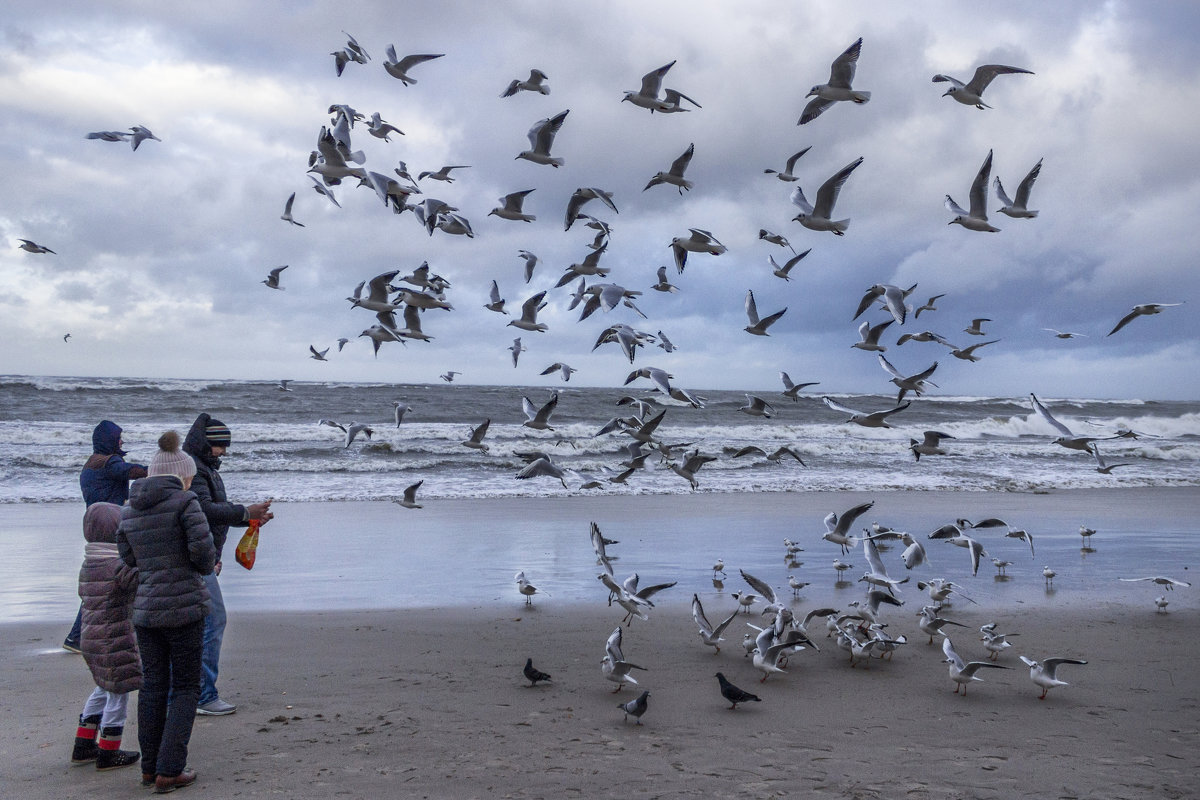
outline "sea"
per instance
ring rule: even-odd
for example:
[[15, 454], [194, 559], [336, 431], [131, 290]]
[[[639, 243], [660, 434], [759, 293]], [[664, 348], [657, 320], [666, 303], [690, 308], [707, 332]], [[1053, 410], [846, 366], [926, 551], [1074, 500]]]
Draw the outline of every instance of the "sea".
[[[1052, 413], [1077, 435], [1096, 435], [1105, 461], [1122, 465], [1103, 475], [1092, 455], [1055, 445], [1056, 431], [1032, 410], [1030, 397], [924, 396], [890, 419], [894, 428], [866, 428], [845, 422], [848, 415], [828, 408], [818, 395], [804, 394], [794, 401], [777, 392], [756, 392], [774, 409], [770, 419], [741, 413], [748, 393], [698, 389], [704, 407], [695, 408], [634, 387], [518, 386], [321, 382], [290, 382], [285, 391], [277, 383], [236, 380], [0, 376], [0, 503], [79, 503], [78, 473], [91, 451], [91, 433], [97, 422], [108, 418], [123, 427], [127, 461], [147, 464], [163, 431], [176, 428], [183, 435], [201, 411], [229, 425], [234, 441], [220, 469], [243, 497], [270, 497], [283, 502], [391, 500], [420, 480], [419, 498], [551, 497], [585, 494], [769, 493], [807, 491], [890, 491], [1031, 492], [1118, 487], [1175, 487], [1200, 485], [1200, 402], [1039, 397]], [[614, 418], [632, 415], [634, 407], [617, 403], [624, 396], [656, 401], [667, 409], [656, 435], [680, 454], [695, 452], [716, 458], [696, 472], [696, 487], [670, 470], [657, 453], [622, 484], [609, 480], [622, 472], [630, 437], [621, 433], [596, 434]], [[565, 483], [548, 475], [522, 481], [516, 477], [530, 452], [545, 453], [566, 472]], [[524, 427], [523, 397], [539, 406], [559, 396], [550, 431]], [[929, 429], [953, 436], [942, 443], [947, 454], [915, 459], [908, 445]], [[894, 396], [838, 394], [832, 398], [844, 406], [871, 412], [894, 407]], [[374, 433], [346, 445], [344, 432], [318, 420], [368, 424]], [[771, 461], [757, 454], [733, 457], [748, 444], [768, 453], [787, 446], [801, 457]], [[490, 420], [484, 453], [461, 444], [484, 420]], [[393, 418], [395, 400], [410, 407], [398, 426]], [[1110, 438], [1120, 431], [1132, 431], [1136, 438]]]

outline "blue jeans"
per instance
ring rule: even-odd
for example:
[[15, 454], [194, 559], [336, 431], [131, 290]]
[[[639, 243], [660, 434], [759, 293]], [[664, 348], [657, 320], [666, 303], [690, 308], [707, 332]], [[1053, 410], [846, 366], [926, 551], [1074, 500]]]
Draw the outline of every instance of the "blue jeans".
[[72, 627], [65, 640], [66, 643], [78, 648], [81, 639], [82, 615], [83, 605], [81, 603]]
[[179, 627], [161, 628], [135, 627], [143, 668], [143, 683], [138, 702], [138, 736], [144, 772], [173, 777], [182, 773], [187, 764], [187, 752], [196, 711], [199, 689], [204, 620]]
[[217, 577], [214, 573], [203, 576], [211, 598], [211, 610], [205, 621], [203, 639], [202, 672], [200, 682], [199, 704], [202, 705], [218, 699], [219, 695], [216, 685], [219, 671], [219, 660], [223, 636], [226, 625], [226, 611]]

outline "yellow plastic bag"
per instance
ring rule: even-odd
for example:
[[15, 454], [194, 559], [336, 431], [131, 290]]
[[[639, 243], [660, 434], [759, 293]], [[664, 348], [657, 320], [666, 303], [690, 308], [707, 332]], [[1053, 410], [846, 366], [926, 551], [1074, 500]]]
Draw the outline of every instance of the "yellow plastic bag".
[[251, 520], [247, 529], [241, 538], [235, 550], [235, 557], [237, 562], [248, 570], [254, 566], [259, 538], [259, 531], [262, 524], [260, 520]]

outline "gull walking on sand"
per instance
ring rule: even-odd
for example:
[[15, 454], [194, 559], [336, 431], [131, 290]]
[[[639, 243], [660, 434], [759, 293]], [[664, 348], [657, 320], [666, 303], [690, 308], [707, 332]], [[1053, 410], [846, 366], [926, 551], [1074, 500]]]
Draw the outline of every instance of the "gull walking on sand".
[[[525, 605], [531, 606], [533, 601], [532, 599], [534, 595], [539, 593], [539, 589], [528, 581], [523, 570], [516, 573], [514, 577], [519, 593], [525, 597]], [[547, 594], [544, 590], [541, 594]]]
[[1042, 688], [1042, 692], [1038, 699], [1044, 700], [1049, 689], [1069, 685], [1064, 681], [1057, 679], [1056, 674], [1057, 668], [1063, 664], [1086, 665], [1087, 661], [1076, 659], [1060, 657], [1047, 658], [1039, 662], [1022, 655], [1019, 659], [1030, 668], [1029, 675], [1034, 684]]
[[1107, 336], [1113, 335], [1139, 316], [1145, 316], [1158, 314], [1166, 308], [1182, 305], [1184, 303], [1148, 303], [1134, 306], [1130, 312], [1120, 320]]
[[971, 186], [969, 198], [970, 211], [962, 209], [947, 193], [945, 197], [945, 207], [956, 216], [948, 224], [958, 224], [967, 229], [980, 232], [999, 232], [999, 229], [989, 224], [987, 216], [987, 193], [993, 155], [990, 149], [988, 154], [980, 168]]
[[815, 204], [810, 204], [798, 184], [790, 195], [790, 201], [802, 210], [794, 219], [810, 230], [831, 232], [838, 236], [843, 236], [848, 227], [850, 219], [832, 220], [833, 209], [843, 185], [854, 170], [862, 163], [863, 159], [859, 157], [836, 173], [823, 183], [817, 191]]
[[814, 86], [806, 96], [814, 98], [806, 106], [797, 124], [802, 125], [812, 121], [837, 101], [850, 101], [856, 104], [865, 104], [870, 100], [871, 92], [855, 90], [851, 86], [855, 75], [857, 61], [861, 52], [862, 38], [859, 38], [832, 62], [828, 83]]
[[958, 102], [982, 110], [990, 107], [982, 101], [981, 96], [983, 92], [997, 75], [1008, 74], [1035, 74], [1030, 71], [1022, 68], [992, 64], [977, 67], [971, 79], [966, 83], [947, 75], [937, 74], [932, 78], [932, 82], [948, 82], [953, 85], [942, 96], [949, 96]]
[[1042, 573], [1047, 587], [1052, 587], [1053, 583], [1053, 580], [1057, 573], [1047, 565], [1043, 567]]
[[774, 174], [779, 181], [790, 182], [794, 182], [799, 179], [794, 174], [796, 162], [807, 153], [811, 146], [802, 149], [788, 158], [785, 166], [785, 170], [779, 171], [769, 168], [764, 170], [764, 174]]
[[963, 698], [966, 694], [967, 686], [970, 682], [983, 682], [974, 674], [981, 668], [991, 668], [1010, 669], [1009, 667], [984, 661], [965, 662], [956, 652], [948, 635], [943, 641], [942, 649], [945, 656], [944, 662], [949, 664], [949, 672], [950, 678], [955, 684], [955, 693], [959, 694], [960, 688]]
[[1031, 189], [1040, 172], [1043, 160], [1039, 160], [1021, 182], [1018, 187], [1015, 200], [1009, 198], [1004, 189], [999, 176], [995, 178], [993, 184], [998, 198], [1002, 204], [998, 211], [1012, 218], [1022, 218], [1029, 219], [1037, 217], [1039, 211], [1027, 209]]

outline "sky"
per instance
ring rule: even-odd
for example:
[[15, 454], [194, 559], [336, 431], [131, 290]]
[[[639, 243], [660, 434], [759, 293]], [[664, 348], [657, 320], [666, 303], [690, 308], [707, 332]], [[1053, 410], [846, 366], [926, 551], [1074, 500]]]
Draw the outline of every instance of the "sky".
[[[914, 285], [913, 305], [942, 293], [935, 309], [884, 331], [885, 356], [906, 376], [939, 362], [933, 378], [941, 395], [1189, 399], [1200, 398], [1199, 168], [1200, 7], [1188, 2], [701, 3], [385, 2], [34, 3], [14, 0], [0, 23], [0, 162], [8, 187], [0, 203], [0, 332], [8, 346], [0, 373], [21, 374], [429, 383], [449, 369], [468, 383], [556, 386], [560, 378], [538, 374], [555, 361], [577, 368], [571, 384], [619, 387], [634, 367], [660, 366], [687, 389], [779, 390], [780, 370], [829, 392], [894, 392], [874, 353], [853, 349], [859, 323], [889, 318], [881, 308], [852, 319], [865, 290], [875, 284]], [[387, 174], [403, 159], [413, 174], [459, 164], [454, 183], [421, 180], [422, 196], [446, 200], [470, 220], [475, 236], [428, 235], [410, 212], [395, 216], [353, 178], [333, 188], [341, 209], [313, 191], [307, 162], [332, 103], [376, 113], [405, 132], [384, 143], [358, 124], [351, 133], [368, 169]], [[407, 274], [424, 262], [449, 281], [450, 309], [422, 313], [429, 342], [388, 343], [376, 355], [361, 333], [377, 320], [346, 301], [357, 283], [393, 269]], [[604, 281], [644, 293], [635, 301], [648, 320], [621, 306], [581, 321], [558, 277], [587, 254], [593, 230], [562, 226], [567, 199], [580, 186], [611, 190], [618, 214], [592, 203], [585, 209], [612, 224]], [[1009, 219], [989, 191], [990, 234], [951, 225], [945, 194], [963, 204], [988, 151], [1009, 194], [1040, 158], [1044, 165], [1030, 197], [1037, 219]], [[864, 40], [853, 87], [872, 92], [866, 104], [838, 103], [804, 127], [796, 125], [810, 88], [827, 80], [831, 61], [859, 37]], [[844, 238], [802, 228], [788, 196], [797, 184], [812, 200], [822, 181], [861, 156], [836, 203], [835, 216], [852, 220]], [[663, 83], [700, 103], [686, 113], [654, 114], [621, 100], [647, 73], [674, 60]], [[985, 111], [957, 103], [931, 77], [941, 72], [967, 81], [979, 64], [1010, 64], [1035, 73], [999, 76], [984, 93]], [[484, 306], [494, 279], [514, 316], [526, 298], [546, 289], [545, 333], [521, 332]], [[534, 122], [570, 110], [551, 152], [566, 162], [560, 169], [516, 159]], [[614, 344], [592, 348], [601, 330], [618, 322], [671, 339], [676, 352], [645, 346], [632, 366]], [[680, 275], [668, 245], [693, 227], [710, 231], [728, 250], [721, 255], [692, 254]], [[691, 191], [643, 186], [692, 144]], [[956, 359], [939, 343], [895, 342], [900, 334], [931, 330], [962, 347], [991, 339], [975, 363]], [[413, 69], [408, 87], [382, 69], [389, 43], [400, 53], [445, 54]], [[141, 124], [161, 138], [139, 146], [85, 139], [85, 133]], [[783, 263], [792, 252], [758, 238], [760, 228], [783, 235], [804, 258], [785, 281], [772, 275], [768, 255]], [[503, 194], [528, 189], [529, 224], [488, 215]], [[766, 338], [745, 333], [748, 289], [763, 315], [788, 308]], [[499, 95], [533, 67], [547, 74], [550, 94]], [[336, 75], [332, 53], [344, 47], [349, 33], [372, 57]], [[1134, 304], [1180, 304], [1105, 336]], [[792, 184], [763, 173], [806, 146]], [[280, 292], [261, 284], [271, 268], [286, 264]], [[526, 285], [520, 249], [542, 260]], [[678, 293], [651, 291], [662, 265]], [[298, 228], [278, 218], [293, 191]], [[50, 247], [55, 255], [18, 250], [19, 237]], [[987, 318], [985, 339], [963, 333], [973, 318]], [[514, 369], [507, 349], [518, 335], [527, 349]], [[309, 346], [331, 350], [325, 363], [309, 358]], [[1086, 334], [1059, 340], [1047, 328]]]

